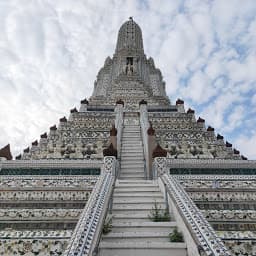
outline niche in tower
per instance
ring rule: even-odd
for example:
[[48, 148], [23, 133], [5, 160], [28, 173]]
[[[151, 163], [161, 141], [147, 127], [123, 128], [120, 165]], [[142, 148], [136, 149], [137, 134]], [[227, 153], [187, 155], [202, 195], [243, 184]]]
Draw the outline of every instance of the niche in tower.
[[127, 57], [126, 60], [126, 64], [125, 73], [128, 75], [132, 75], [134, 71], [133, 61], [133, 57]]

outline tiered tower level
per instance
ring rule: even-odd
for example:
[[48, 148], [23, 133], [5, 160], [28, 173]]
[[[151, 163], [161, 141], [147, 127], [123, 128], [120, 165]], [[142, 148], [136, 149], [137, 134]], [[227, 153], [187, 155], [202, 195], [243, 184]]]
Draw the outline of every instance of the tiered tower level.
[[[105, 255], [143, 255], [208, 256], [256, 255], [256, 185], [256, 162], [248, 160], [237, 150], [210, 126], [206, 127], [203, 117], [196, 117], [194, 109], [184, 109], [184, 101], [178, 98], [174, 105], [169, 101], [161, 72], [155, 65], [153, 58], [145, 56], [141, 28], [131, 18], [120, 27], [114, 57], [107, 57], [97, 76], [92, 96], [88, 100], [83, 98], [79, 109], [72, 108], [68, 117], [61, 117], [57, 125], [51, 125], [49, 132], [44, 133], [12, 161], [9, 144], [0, 150], [0, 255]], [[149, 217], [159, 206], [164, 214], [154, 222]], [[169, 232], [175, 237], [175, 241], [169, 242]], [[182, 233], [183, 240], [179, 235], [176, 230]], [[112, 217], [112, 225], [107, 221]]]
[[147, 101], [148, 118], [156, 132], [157, 141], [161, 146], [167, 150], [169, 157], [178, 158], [201, 158], [242, 159], [238, 151], [232, 148], [232, 144], [225, 142], [222, 135], [216, 135], [212, 127], [205, 128], [205, 120], [199, 117], [196, 121], [194, 110], [189, 109], [185, 112], [183, 101], [178, 99], [174, 105], [170, 104], [169, 99], [166, 94], [165, 84], [160, 70], [156, 68], [152, 57], [147, 58], [144, 52], [142, 34], [140, 27], [131, 18], [121, 26], [118, 35], [116, 49], [113, 58], [107, 57], [103, 66], [100, 70], [95, 81], [93, 93], [89, 101], [85, 100], [81, 100], [81, 106], [79, 111], [75, 108], [70, 110], [70, 115], [68, 119], [65, 117], [61, 118], [58, 127], [54, 126], [50, 127], [50, 132], [42, 134], [39, 143], [37, 141], [33, 142], [31, 147], [26, 148], [22, 154], [17, 158], [26, 159], [60, 159], [64, 158], [77, 159], [98, 159], [103, 157], [102, 152], [107, 145], [110, 126], [115, 123], [115, 107], [120, 99], [124, 104], [124, 112], [138, 112], [142, 101]]

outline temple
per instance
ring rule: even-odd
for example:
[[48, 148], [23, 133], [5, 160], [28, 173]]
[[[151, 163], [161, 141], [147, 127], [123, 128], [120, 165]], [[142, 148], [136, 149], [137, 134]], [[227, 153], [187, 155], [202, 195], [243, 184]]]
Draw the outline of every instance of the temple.
[[100, 256], [121, 255], [162, 255], [188, 256], [211, 255], [223, 256], [236, 255], [256, 255], [256, 184], [256, 161], [247, 160], [244, 156], [211, 127], [206, 127], [204, 118], [196, 117], [194, 109], [185, 109], [183, 100], [179, 99], [172, 103], [166, 93], [165, 83], [160, 70], [155, 65], [152, 57], [147, 57], [144, 52], [142, 33], [139, 25], [131, 17], [121, 27], [118, 33], [116, 48], [113, 57], [107, 57], [102, 68], [98, 72], [92, 95], [89, 99], [83, 99], [79, 109], [72, 108], [68, 117], [61, 117], [58, 123], [52, 126], [13, 160], [9, 144], [0, 150], [0, 245], [0, 255], [96, 255]]

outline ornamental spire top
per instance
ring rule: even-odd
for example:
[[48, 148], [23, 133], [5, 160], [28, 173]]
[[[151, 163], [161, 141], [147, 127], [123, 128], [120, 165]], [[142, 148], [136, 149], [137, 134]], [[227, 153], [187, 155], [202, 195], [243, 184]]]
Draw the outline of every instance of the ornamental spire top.
[[129, 52], [131, 51], [142, 52], [143, 54], [143, 42], [141, 29], [137, 23], [136, 24], [131, 16], [128, 21], [127, 21], [121, 26], [119, 30], [116, 48], [116, 53], [117, 53], [124, 50]]

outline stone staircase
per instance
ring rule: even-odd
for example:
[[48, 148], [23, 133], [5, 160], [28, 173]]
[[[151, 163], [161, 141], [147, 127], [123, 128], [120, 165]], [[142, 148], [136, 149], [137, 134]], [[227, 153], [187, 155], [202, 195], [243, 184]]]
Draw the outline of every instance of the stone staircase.
[[121, 166], [120, 177], [116, 181], [113, 195], [112, 222], [112, 229], [108, 234], [102, 235], [98, 250], [98, 256], [156, 256], [168, 256], [172, 255], [177, 256], [187, 256], [186, 243], [171, 243], [168, 236], [176, 226], [176, 222], [172, 220], [168, 222], [152, 222], [148, 217], [156, 202], [161, 209], [165, 209], [165, 203], [164, 198], [157, 181], [147, 180], [144, 179], [144, 161], [142, 143], [140, 132], [140, 125], [125, 125], [123, 132], [121, 156]]
[[121, 158], [120, 179], [139, 179], [143, 180], [144, 178], [144, 162], [143, 149], [141, 135], [141, 129], [139, 124], [128, 124], [124, 126], [123, 131], [122, 139]]

